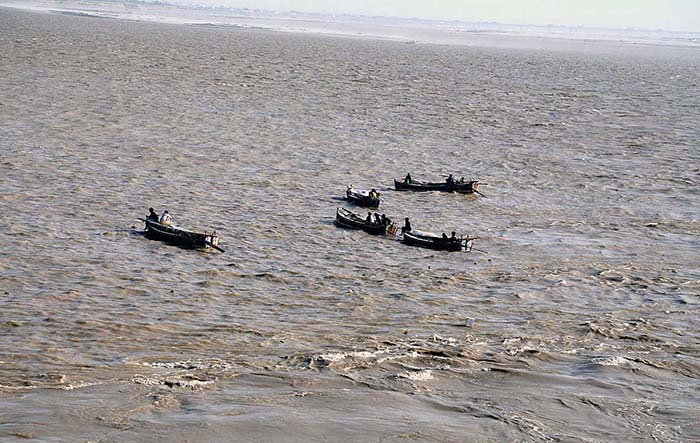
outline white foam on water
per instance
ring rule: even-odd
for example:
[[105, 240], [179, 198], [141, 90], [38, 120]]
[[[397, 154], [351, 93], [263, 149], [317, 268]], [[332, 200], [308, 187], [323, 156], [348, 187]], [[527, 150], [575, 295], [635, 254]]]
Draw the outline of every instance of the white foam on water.
[[592, 362], [599, 365], [604, 366], [618, 367], [629, 364], [631, 362], [623, 356], [615, 356], [613, 357], [606, 357], [596, 358], [592, 359]]
[[409, 379], [415, 381], [425, 381], [434, 379], [433, 372], [432, 370], [419, 370], [417, 371], [405, 371], [398, 374], [398, 377], [403, 378]]
[[342, 361], [349, 358], [362, 359], [370, 359], [376, 357], [377, 353], [376, 352], [362, 351], [353, 351], [351, 352], [341, 352], [320, 354], [318, 357], [326, 361], [333, 362], [337, 362]]

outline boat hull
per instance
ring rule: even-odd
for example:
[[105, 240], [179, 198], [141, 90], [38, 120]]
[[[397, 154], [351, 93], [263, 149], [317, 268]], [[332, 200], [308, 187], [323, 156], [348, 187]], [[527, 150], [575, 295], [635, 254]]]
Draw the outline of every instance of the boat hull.
[[461, 251], [464, 249], [464, 242], [461, 238], [456, 241], [446, 240], [440, 237], [423, 235], [410, 232], [404, 232], [403, 237], [403, 243], [407, 245], [425, 248], [429, 249], [454, 252]]
[[395, 190], [400, 191], [428, 192], [433, 191], [466, 193], [464, 194], [474, 193], [478, 187], [478, 181], [473, 181], [462, 183], [449, 184], [445, 182], [440, 183], [420, 182], [415, 181], [411, 183], [406, 183], [400, 180], [394, 179]]
[[358, 206], [371, 208], [375, 209], [379, 207], [382, 200], [378, 198], [374, 199], [370, 198], [369, 196], [354, 192], [348, 192], [346, 198], [350, 202]]
[[369, 224], [366, 221], [356, 214], [344, 208], [337, 208], [335, 221], [338, 226], [350, 229], [359, 229], [373, 235], [382, 235], [386, 233], [387, 226], [373, 223]]
[[146, 228], [145, 236], [150, 239], [162, 241], [171, 244], [186, 248], [203, 248], [207, 249], [219, 245], [219, 236], [215, 233], [200, 233], [188, 231], [170, 226], [167, 226], [156, 222], [145, 220]]

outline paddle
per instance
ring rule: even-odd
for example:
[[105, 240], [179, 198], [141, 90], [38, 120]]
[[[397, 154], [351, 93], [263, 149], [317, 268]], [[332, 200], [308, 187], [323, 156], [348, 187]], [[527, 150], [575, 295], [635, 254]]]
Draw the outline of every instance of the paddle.
[[486, 198], [486, 196], [479, 191], [475, 189], [473, 189], [473, 193], [474, 192], [481, 196], [481, 197]]
[[226, 251], [216, 245], [212, 244], [211, 242], [205, 241], [205, 244], [223, 253]]
[[[482, 252], [486, 254], [488, 254], [488, 252], [487, 251], [476, 248], [473, 247], [473, 243], [472, 244], [468, 249], [468, 251], [475, 251]], [[480, 237], [476, 236], [478, 237], [469, 237], [465, 240], [467, 240], [467, 244], [469, 244], [469, 242], [474, 242], [472, 241], [479, 239]]]

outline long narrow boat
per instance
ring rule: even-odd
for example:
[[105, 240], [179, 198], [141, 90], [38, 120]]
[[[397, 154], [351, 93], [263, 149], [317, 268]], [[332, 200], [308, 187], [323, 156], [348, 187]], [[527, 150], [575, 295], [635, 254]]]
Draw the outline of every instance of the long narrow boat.
[[374, 198], [374, 199], [370, 197], [370, 192], [365, 190], [361, 190], [349, 189], [346, 193], [346, 199], [350, 202], [363, 207], [368, 207], [374, 209], [378, 208], [381, 202], [381, 198]]
[[346, 228], [363, 230], [368, 233], [374, 235], [381, 235], [386, 233], [387, 227], [386, 225], [374, 223], [368, 223], [365, 219], [354, 213], [344, 208], [337, 208], [335, 221], [337, 225]]
[[224, 250], [218, 246], [220, 238], [215, 231], [202, 233], [189, 231], [179, 228], [144, 219], [140, 219], [145, 223], [146, 227], [145, 236], [150, 239], [163, 241], [178, 246], [188, 248], [202, 248], [207, 249], [212, 248], [224, 253]]
[[451, 251], [453, 252], [465, 250], [469, 251], [471, 248], [470, 243], [473, 239], [458, 238], [454, 240], [442, 238], [441, 236], [429, 232], [417, 231], [408, 231], [403, 233], [403, 243], [407, 245], [426, 248], [434, 250]]
[[471, 180], [467, 182], [456, 182], [452, 183], [442, 182], [423, 182], [415, 179], [410, 182], [394, 179], [394, 183], [396, 191], [416, 191], [420, 192], [433, 191], [454, 192], [467, 194], [476, 192], [478, 193], [479, 182], [475, 180]]

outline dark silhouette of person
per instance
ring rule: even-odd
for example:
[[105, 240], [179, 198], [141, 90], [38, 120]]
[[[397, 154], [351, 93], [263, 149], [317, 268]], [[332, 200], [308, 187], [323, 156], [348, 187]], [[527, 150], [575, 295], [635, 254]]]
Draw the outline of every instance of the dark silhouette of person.
[[410, 232], [412, 229], [409, 218], [407, 217], [406, 216], [404, 225], [402, 228], [402, 233], [406, 232]]
[[158, 214], [153, 210], [155, 209], [151, 207], [150, 209], [149, 207], [149, 214], [147, 218], [148, 221], [158, 222], [159, 220], [159, 218]]

